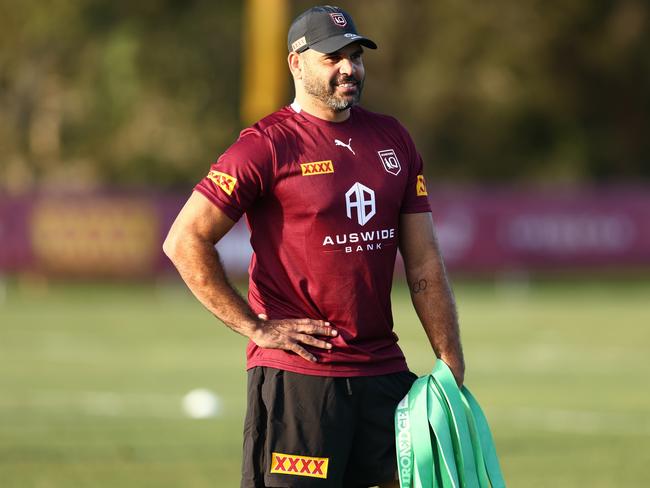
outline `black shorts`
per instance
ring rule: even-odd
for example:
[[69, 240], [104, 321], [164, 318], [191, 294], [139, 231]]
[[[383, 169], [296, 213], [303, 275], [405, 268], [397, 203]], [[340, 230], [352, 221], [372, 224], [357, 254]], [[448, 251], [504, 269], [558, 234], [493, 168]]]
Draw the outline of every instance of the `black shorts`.
[[327, 377], [304, 375], [266, 367], [255, 367], [248, 371], [248, 404], [245, 422], [241, 488], [282, 487], [300, 488], [305, 487], [341, 488], [373, 486], [396, 479], [394, 412], [397, 404], [406, 394], [417, 376], [410, 372], [402, 372], [379, 376], [353, 377]]

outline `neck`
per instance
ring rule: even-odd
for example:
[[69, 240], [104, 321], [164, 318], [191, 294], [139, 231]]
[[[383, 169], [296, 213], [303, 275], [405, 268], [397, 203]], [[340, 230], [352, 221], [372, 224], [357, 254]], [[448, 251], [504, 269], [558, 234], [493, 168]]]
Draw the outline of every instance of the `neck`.
[[304, 111], [311, 115], [323, 120], [331, 122], [342, 122], [346, 120], [350, 117], [350, 109], [346, 109], [342, 111], [336, 111], [332, 109], [319, 100], [304, 93], [296, 93], [295, 100], [301, 108]]

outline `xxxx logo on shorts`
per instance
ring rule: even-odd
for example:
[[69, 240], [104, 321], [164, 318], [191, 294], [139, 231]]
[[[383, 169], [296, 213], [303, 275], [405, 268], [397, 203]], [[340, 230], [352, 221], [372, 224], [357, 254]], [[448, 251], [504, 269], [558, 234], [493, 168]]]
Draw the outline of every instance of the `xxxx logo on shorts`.
[[272, 455], [270, 472], [276, 474], [281, 474], [312, 477], [324, 479], [327, 478], [327, 473], [329, 458], [321, 458], [273, 452]]
[[214, 170], [211, 170], [206, 177], [212, 181], [225, 192], [229, 195], [231, 195], [237, 182], [237, 179], [225, 173]]
[[334, 173], [334, 169], [333, 164], [331, 160], [326, 160], [328, 161], [323, 161], [302, 163], [301, 166], [303, 176], [312, 175], [325, 174], [330, 173]]
[[418, 175], [417, 178], [416, 188], [416, 192], [417, 196], [428, 196], [425, 179], [423, 175]]

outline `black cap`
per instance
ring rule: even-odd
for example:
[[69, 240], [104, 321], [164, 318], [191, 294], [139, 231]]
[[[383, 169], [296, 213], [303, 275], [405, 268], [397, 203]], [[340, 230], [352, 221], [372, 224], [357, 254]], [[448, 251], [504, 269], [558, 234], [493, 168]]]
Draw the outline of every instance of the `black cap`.
[[371, 40], [358, 34], [351, 16], [340, 8], [333, 6], [316, 6], [302, 13], [293, 21], [288, 34], [288, 50], [300, 53], [310, 48], [323, 53], [332, 53], [353, 42], [358, 42], [362, 45], [375, 50], [378, 46]]

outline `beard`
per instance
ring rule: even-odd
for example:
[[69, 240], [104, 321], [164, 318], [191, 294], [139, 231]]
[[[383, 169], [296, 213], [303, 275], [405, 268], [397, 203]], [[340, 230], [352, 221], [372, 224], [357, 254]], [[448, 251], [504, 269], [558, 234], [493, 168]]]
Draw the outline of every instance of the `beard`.
[[[337, 113], [348, 109], [359, 103], [363, 87], [364, 78], [358, 79], [352, 76], [340, 76], [333, 80], [329, 81], [321, 79], [314, 75], [312, 71], [305, 66], [303, 73], [303, 85], [306, 93], [322, 102], [328, 107]], [[357, 86], [355, 93], [348, 95], [336, 94], [338, 84], [353, 83]]]

